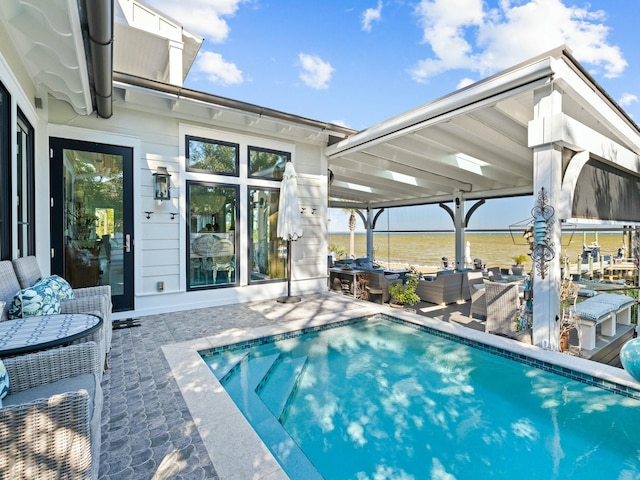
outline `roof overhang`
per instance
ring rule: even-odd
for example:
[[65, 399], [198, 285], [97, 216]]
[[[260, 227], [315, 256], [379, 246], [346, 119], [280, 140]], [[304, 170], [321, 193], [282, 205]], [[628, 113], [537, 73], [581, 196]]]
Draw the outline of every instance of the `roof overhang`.
[[331, 207], [372, 208], [428, 204], [450, 201], [458, 194], [469, 200], [533, 194], [533, 149], [530, 145], [529, 126], [534, 117], [535, 92], [547, 86], [561, 90], [563, 113], [633, 152], [640, 152], [640, 140], [638, 127], [593, 80], [575, 60], [566, 48], [562, 47], [540, 56], [362, 131], [326, 148], [325, 152], [333, 175], [329, 203]]
[[0, 12], [0, 20], [7, 31], [20, 58], [40, 97], [50, 94], [55, 98], [68, 102], [77, 113], [85, 115], [92, 113], [93, 109], [89, 75], [83, 38], [80, 13], [77, 2], [71, 2], [67, 0], [49, 0], [45, 2], [27, 2], [20, 0], [4, 0]]
[[23, 0], [3, 0], [0, 16], [0, 21], [9, 34], [18, 56], [35, 87], [38, 97], [43, 98], [48, 94], [55, 98], [69, 103], [78, 114], [89, 115], [94, 111], [94, 105], [100, 117], [107, 118], [111, 116], [113, 14], [113, 0], [92, 0], [88, 1], [50, 0], [39, 2], [30, 2]]
[[119, 72], [114, 72], [114, 98], [116, 105], [126, 108], [149, 112], [165, 114], [186, 122], [200, 121], [204, 124], [211, 124], [214, 120], [216, 124], [244, 131], [279, 137], [316, 145], [323, 147], [354, 134], [354, 130], [342, 126], [316, 120], [216, 95]]

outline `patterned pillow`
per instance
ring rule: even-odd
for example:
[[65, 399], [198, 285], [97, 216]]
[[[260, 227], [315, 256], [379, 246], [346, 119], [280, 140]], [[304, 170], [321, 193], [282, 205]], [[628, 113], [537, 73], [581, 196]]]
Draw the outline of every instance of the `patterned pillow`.
[[53, 276], [45, 277], [35, 284], [37, 285], [41, 285], [50, 287], [57, 295], [59, 300], [72, 299], [75, 297], [74, 291], [69, 283], [64, 279], [57, 275], [51, 275]]
[[8, 315], [10, 319], [37, 316], [59, 314], [61, 310], [60, 300], [52, 288], [48, 286], [37, 284], [29, 288], [21, 290], [14, 296]]
[[7, 394], [9, 390], [9, 378], [8, 373], [5, 366], [1, 359], [0, 361], [0, 407], [2, 407], [2, 400]]

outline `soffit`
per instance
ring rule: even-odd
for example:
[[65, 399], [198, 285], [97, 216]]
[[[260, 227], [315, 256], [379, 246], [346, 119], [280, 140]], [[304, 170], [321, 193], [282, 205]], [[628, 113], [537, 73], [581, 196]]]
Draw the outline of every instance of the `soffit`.
[[586, 86], [592, 93], [599, 90], [584, 75], [578, 76], [572, 59], [568, 59], [565, 49], [561, 48], [477, 83], [362, 131], [325, 149], [334, 178], [330, 186], [329, 205], [336, 207], [385, 207], [450, 202], [456, 192], [462, 192], [465, 199], [483, 199], [533, 194], [533, 150], [528, 145], [528, 124], [534, 117], [534, 92], [546, 86], [562, 90], [562, 112], [633, 151], [639, 151], [638, 144], [630, 145], [629, 138], [638, 138], [637, 128], [600, 92], [597, 98], [602, 100], [600, 108], [593, 107], [594, 99], [581, 97], [580, 90]]
[[137, 111], [170, 116], [175, 119], [191, 123], [198, 122], [204, 125], [209, 125], [276, 137], [283, 138], [324, 147], [336, 139], [343, 139], [356, 132], [341, 126], [315, 120], [211, 94], [127, 74], [120, 72], [114, 72], [114, 102], [116, 106]]
[[0, 20], [7, 31], [39, 95], [43, 96], [47, 93], [58, 99], [68, 102], [76, 112], [86, 115], [93, 111], [90, 85], [83, 40], [79, 10], [76, 3], [65, 0], [49, 0], [37, 3], [20, 0], [3, 0], [0, 16]]

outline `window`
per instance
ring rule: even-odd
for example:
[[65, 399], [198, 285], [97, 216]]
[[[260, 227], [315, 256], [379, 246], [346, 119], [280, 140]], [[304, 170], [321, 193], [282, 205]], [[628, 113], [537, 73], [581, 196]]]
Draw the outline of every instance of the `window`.
[[286, 279], [286, 243], [277, 237], [277, 225], [279, 201], [279, 189], [267, 189], [249, 188], [249, 236], [250, 272], [249, 279], [251, 283], [274, 279]]
[[291, 153], [280, 151], [267, 149], [249, 146], [248, 148], [249, 158], [249, 173], [251, 177], [257, 177], [271, 179], [282, 179], [285, 166], [291, 157]]
[[186, 170], [200, 172], [221, 174], [238, 176], [239, 152], [239, 146], [233, 143], [218, 141], [195, 137], [187, 136], [186, 139], [187, 149], [186, 153], [187, 161]]
[[35, 255], [35, 185], [34, 162], [34, 138], [33, 129], [22, 113], [19, 110], [17, 126], [17, 160], [16, 165], [18, 206], [17, 215], [18, 257], [30, 255]]
[[10, 159], [11, 155], [10, 138], [11, 134], [10, 115], [10, 97], [6, 89], [0, 83], [0, 193], [0, 260], [8, 260], [12, 258], [11, 227], [11, 210], [12, 206], [11, 183], [11, 168]]
[[187, 181], [187, 206], [189, 214], [188, 235], [189, 242], [188, 255], [188, 289], [208, 287], [235, 286], [237, 282], [236, 231], [238, 192], [238, 186]]

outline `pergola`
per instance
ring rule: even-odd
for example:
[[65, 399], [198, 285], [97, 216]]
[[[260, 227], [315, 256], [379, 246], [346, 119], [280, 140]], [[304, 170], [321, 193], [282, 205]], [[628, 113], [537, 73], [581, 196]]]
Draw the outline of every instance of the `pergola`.
[[[548, 247], [561, 244], [562, 222], [640, 224], [640, 209], [633, 208], [640, 203], [640, 129], [594, 80], [563, 46], [355, 134], [326, 148], [330, 173], [329, 207], [366, 210], [367, 244], [369, 256], [372, 249], [372, 228], [376, 211], [388, 207], [439, 203], [451, 213], [456, 233], [456, 269], [464, 266], [464, 233], [471, 213], [486, 199], [533, 194], [538, 221], [544, 220], [544, 234], [534, 252], [534, 343], [557, 350], [560, 307], [560, 259], [558, 254], [550, 258]], [[466, 213], [464, 201], [478, 200]]]

